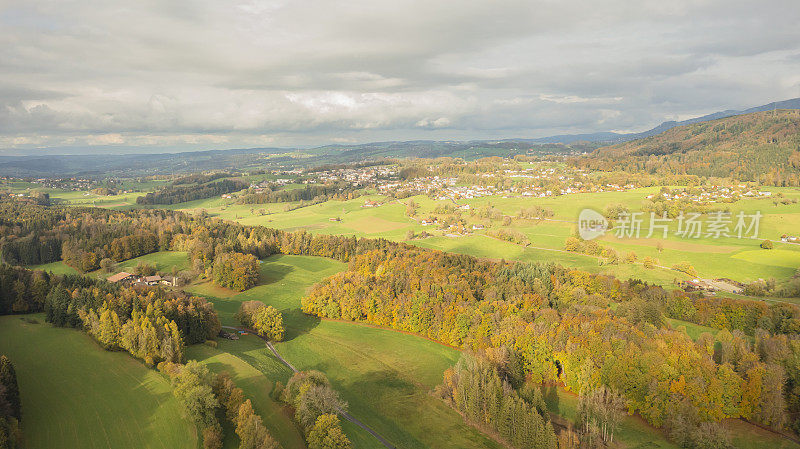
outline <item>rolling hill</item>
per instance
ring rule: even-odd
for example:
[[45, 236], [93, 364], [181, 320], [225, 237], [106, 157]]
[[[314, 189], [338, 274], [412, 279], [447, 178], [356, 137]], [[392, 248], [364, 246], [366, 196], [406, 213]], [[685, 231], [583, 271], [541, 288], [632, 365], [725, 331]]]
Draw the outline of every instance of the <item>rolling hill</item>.
[[727, 117], [715, 120], [674, 127], [660, 134], [632, 141], [599, 148], [586, 157], [573, 160], [577, 165], [587, 168], [605, 170], [642, 171], [667, 176], [683, 175], [687, 174], [708, 177], [730, 177], [746, 181], [758, 181], [768, 185], [789, 186], [800, 186], [800, 110], [776, 110]]

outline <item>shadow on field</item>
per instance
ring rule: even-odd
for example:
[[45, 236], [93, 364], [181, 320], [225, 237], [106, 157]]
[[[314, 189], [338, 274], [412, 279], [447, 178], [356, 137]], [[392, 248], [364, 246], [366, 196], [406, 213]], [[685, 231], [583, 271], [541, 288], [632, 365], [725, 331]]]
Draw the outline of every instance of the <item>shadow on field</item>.
[[283, 315], [286, 329], [284, 335], [284, 342], [290, 341], [299, 336], [308, 333], [316, 327], [317, 327], [322, 320], [318, 317], [304, 314], [300, 308], [280, 310]]
[[285, 264], [273, 263], [262, 263], [259, 278], [258, 285], [268, 285], [279, 281], [286, 277], [290, 273], [296, 269], [293, 266]]

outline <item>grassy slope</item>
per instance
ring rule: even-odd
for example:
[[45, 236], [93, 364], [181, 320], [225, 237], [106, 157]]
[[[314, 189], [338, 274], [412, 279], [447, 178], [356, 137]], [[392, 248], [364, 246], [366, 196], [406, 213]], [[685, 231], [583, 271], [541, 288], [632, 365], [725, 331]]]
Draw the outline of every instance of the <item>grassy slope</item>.
[[[238, 387], [242, 388], [246, 397], [250, 399], [257, 414], [261, 416], [270, 433], [281, 445], [285, 449], [300, 449], [305, 448], [304, 440], [301, 432], [293, 422], [285, 409], [279, 404], [273, 401], [269, 395], [274, 385], [264, 374], [238, 357], [225, 351], [226, 346], [237, 344], [226, 340], [220, 340], [223, 348], [217, 349], [202, 345], [195, 345], [187, 348], [187, 359], [194, 359], [200, 361], [215, 373], [227, 372], [231, 376]], [[237, 448], [237, 439], [231, 429], [226, 429], [226, 447]]]
[[54, 328], [47, 324], [30, 324], [15, 316], [0, 317], [0, 352], [8, 355], [15, 365], [20, 385], [23, 405], [23, 426], [27, 449], [44, 448], [194, 448], [198, 446], [198, 437], [195, 427], [181, 416], [180, 406], [171, 393], [169, 382], [156, 371], [150, 370], [125, 354], [104, 351], [92, 341], [89, 336], [76, 330]]
[[[538, 205], [555, 211], [554, 221], [516, 220], [509, 227], [526, 235], [532, 244], [527, 248], [482, 236], [480, 231], [469, 237], [454, 238], [441, 236], [410, 242], [421, 246], [491, 258], [527, 261], [549, 261], [623, 278], [634, 277], [664, 285], [687, 276], [669, 269], [646, 269], [639, 264], [623, 264], [611, 266], [599, 266], [595, 257], [561, 252], [566, 238], [574, 233], [574, 222], [580, 210], [587, 207], [603, 211], [609, 204], [622, 203], [637, 212], [648, 194], [657, 192], [659, 188], [642, 188], [627, 191], [568, 195], [544, 198], [515, 198], [487, 197], [459, 201], [475, 209], [490, 204], [505, 214], [516, 215], [520, 209]], [[207, 210], [210, 215], [251, 225], [260, 225], [289, 230], [303, 229], [313, 232], [404, 240], [407, 230], [437, 232], [433, 227], [425, 227], [405, 215], [405, 206], [377, 194], [348, 201], [333, 201], [285, 212], [285, 204], [237, 205], [231, 200], [217, 198], [171, 206], [177, 209], [192, 211]], [[621, 240], [610, 235], [601, 239], [602, 244], [616, 249], [621, 256], [633, 250], [641, 260], [645, 255], [658, 259], [661, 265], [669, 267], [678, 262], [687, 261], [694, 265], [702, 277], [728, 277], [746, 282], [761, 278], [788, 279], [800, 263], [800, 245], [776, 244], [776, 249], [770, 252], [759, 249], [760, 239], [684, 239], [670, 234], [663, 242], [664, 251], [657, 251], [658, 239], [631, 239]], [[760, 211], [763, 215], [759, 236], [779, 241], [780, 235], [797, 233], [793, 224], [800, 220], [800, 204], [776, 205], [769, 199], [746, 199], [725, 207], [730, 207], [732, 213]], [[418, 217], [426, 217], [440, 202], [421, 195], [412, 199], [420, 205]], [[800, 190], [793, 188], [768, 188], [776, 194], [781, 192], [788, 198], [800, 198]], [[378, 208], [361, 208], [366, 198], [389, 202]], [[468, 223], [489, 223], [484, 219], [464, 213]], [[338, 216], [342, 221], [329, 221]], [[497, 229], [499, 223], [490, 223]]]
[[[186, 252], [171, 251], [160, 251], [117, 263], [113, 273], [124, 271], [133, 273], [139, 262], [143, 262], [156, 268], [156, 270], [165, 273], [171, 273], [173, 265], [180, 271], [188, 269], [189, 267], [188, 257]], [[50, 271], [56, 274], [78, 274], [78, 271], [67, 265], [62, 261], [52, 262], [52, 263], [30, 266], [28, 268], [36, 270]], [[97, 270], [87, 275], [102, 278], [107, 278], [110, 274], [101, 270]]]
[[[343, 264], [323, 258], [300, 256], [272, 256], [262, 266], [262, 284], [239, 295], [205, 284], [192, 288], [195, 293], [208, 295], [214, 301], [223, 323], [234, 324], [233, 316], [242, 300], [258, 299], [283, 311], [287, 326], [287, 341], [276, 345], [278, 350], [299, 369], [318, 369], [326, 373], [336, 388], [349, 403], [351, 413], [399, 447], [408, 448], [437, 447], [481, 448], [497, 446], [478, 432], [464, 424], [460, 416], [428, 393], [441, 379], [442, 372], [456, 361], [459, 355], [458, 351], [418, 337], [384, 329], [377, 329], [353, 323], [322, 321], [302, 314], [299, 309], [299, 300], [309, 286], [344, 268]], [[238, 342], [223, 342], [219, 348], [238, 356], [274, 380], [286, 381], [291, 373], [280, 365], [258, 340], [246, 337]], [[345, 422], [346, 430], [357, 448], [380, 448], [379, 442], [365, 432]], [[419, 410], [425, 410], [424, 418], [420, 415]]]

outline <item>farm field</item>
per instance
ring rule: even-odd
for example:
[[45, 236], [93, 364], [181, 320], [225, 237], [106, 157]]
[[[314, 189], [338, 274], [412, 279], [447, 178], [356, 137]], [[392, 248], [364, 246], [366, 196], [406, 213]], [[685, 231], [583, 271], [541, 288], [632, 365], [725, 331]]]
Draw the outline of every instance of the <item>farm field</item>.
[[77, 330], [56, 328], [44, 323], [42, 315], [29, 315], [40, 323], [32, 324], [17, 316], [0, 316], [0, 353], [7, 354], [15, 365], [20, 386], [23, 408], [23, 427], [27, 449], [74, 448], [197, 448], [199, 443], [196, 427], [183, 417], [181, 407], [172, 394], [168, 379], [156, 371], [147, 368], [123, 352], [105, 352], [87, 335]]
[[[137, 265], [142, 262], [153, 267], [158, 271], [164, 273], [170, 273], [175, 266], [179, 272], [189, 268], [187, 253], [178, 251], [161, 251], [149, 254], [117, 263], [112, 273], [107, 273], [101, 269], [88, 273], [86, 275], [104, 279], [111, 274], [123, 271], [133, 273]], [[52, 262], [52, 263], [29, 266], [28, 268], [36, 270], [49, 271], [55, 274], [78, 274], [77, 270], [67, 265], [62, 261]]]
[[[187, 253], [179, 251], [161, 251], [120, 262], [116, 264], [115, 272], [124, 271], [133, 272], [136, 266], [141, 262], [154, 267], [157, 271], [165, 273], [170, 273], [175, 266], [178, 271], [186, 270], [190, 268]], [[106, 276], [108, 275], [99, 270], [96, 273]]]
[[720, 331], [717, 329], [702, 325], [681, 320], [667, 318], [666, 320], [673, 329], [679, 329], [682, 327], [684, 328], [687, 335], [694, 340], [698, 339], [700, 335], [706, 332], [710, 333], [711, 335], [715, 335]]
[[[433, 233], [434, 237], [409, 241], [420, 246], [490, 258], [536, 262], [551, 262], [624, 278], [635, 277], [662, 285], [689, 278], [684, 274], [668, 268], [684, 260], [696, 268], [700, 277], [715, 278], [727, 277], [742, 282], [773, 278], [780, 280], [791, 278], [800, 262], [800, 245], [780, 243], [780, 235], [795, 232], [791, 224], [800, 218], [799, 204], [775, 205], [767, 199], [744, 199], [732, 204], [725, 204], [735, 216], [740, 210], [749, 214], [759, 210], [762, 214], [759, 236], [775, 241], [776, 248], [772, 251], [759, 249], [762, 239], [712, 238], [685, 239], [674, 235], [675, 222], [666, 239], [649, 238], [621, 239], [610, 233], [598, 240], [600, 244], [615, 249], [622, 258], [633, 251], [640, 261], [649, 256], [657, 261], [657, 267], [646, 269], [640, 264], [600, 265], [597, 257], [563, 251], [565, 239], [575, 234], [575, 220], [580, 210], [588, 207], [602, 212], [609, 204], [624, 204], [633, 212], [639, 211], [647, 195], [658, 192], [659, 188], [641, 188], [622, 192], [607, 192], [565, 195], [545, 198], [502, 198], [497, 196], [460, 200], [458, 204], [469, 205], [472, 211], [490, 205], [505, 214], [515, 216], [520, 209], [539, 206], [552, 210], [556, 215], [550, 220], [515, 219], [508, 227], [465, 211], [461, 214], [469, 225], [484, 225], [487, 230], [478, 230], [467, 236], [457, 237], [445, 236], [433, 226], [422, 226], [418, 220], [430, 215], [438, 205], [453, 203], [418, 196], [403, 200], [393, 200], [380, 195], [370, 195], [347, 201], [331, 201], [285, 212], [286, 203], [255, 205], [235, 205], [233, 201], [216, 198], [174, 205], [169, 207], [192, 212], [206, 211], [211, 216], [237, 221], [249, 225], [259, 225], [288, 230], [304, 229], [310, 232], [405, 240], [408, 231]], [[487, 231], [501, 228], [516, 231], [524, 235], [531, 243], [527, 246], [498, 240], [486, 236]], [[800, 198], [800, 190], [788, 188], [773, 188], [774, 192], [782, 194], [787, 198]], [[411, 199], [420, 206], [415, 219], [406, 216], [405, 206]], [[381, 207], [372, 208], [362, 207], [367, 199], [384, 203]], [[646, 222], [642, 237], [647, 234]]]
[[[791, 277], [800, 263], [800, 245], [779, 242], [781, 235], [795, 232], [791, 224], [800, 219], [800, 204], [776, 204], [769, 199], [743, 199], [731, 204], [720, 204], [734, 215], [740, 211], [747, 213], [762, 212], [759, 239], [711, 238], [685, 239], [674, 235], [674, 222], [667, 238], [618, 239], [611, 232], [597, 241], [603, 245], [614, 249], [622, 257], [633, 251], [640, 261], [645, 257], [655, 258], [658, 266], [648, 269], [639, 264], [600, 265], [597, 257], [563, 251], [565, 239], [575, 234], [575, 221], [580, 210], [590, 208], [600, 211], [613, 204], [622, 204], [636, 213], [648, 195], [659, 192], [660, 186], [623, 191], [574, 194], [541, 198], [527, 197], [506, 198], [495, 196], [458, 200], [458, 205], [468, 205], [471, 209], [461, 213], [469, 228], [473, 225], [486, 226], [465, 237], [446, 236], [434, 226], [422, 226], [418, 221], [431, 215], [439, 205], [453, 205], [451, 201], [436, 200], [420, 195], [407, 199], [396, 200], [377, 194], [367, 195], [348, 201], [332, 201], [287, 211], [287, 206], [295, 207], [298, 203], [236, 204], [234, 200], [217, 197], [170, 205], [146, 206], [198, 213], [203, 212], [213, 217], [237, 221], [247, 225], [259, 225], [292, 231], [302, 229], [312, 232], [398, 240], [406, 240], [408, 231], [433, 233], [433, 238], [411, 240], [410, 243], [430, 248], [498, 259], [552, 262], [622, 278], [633, 277], [663, 285], [689, 277], [669, 268], [678, 262], [688, 262], [705, 278], [729, 278], [742, 282], [773, 278], [783, 280]], [[88, 192], [50, 190], [49, 194], [75, 205], [93, 205], [115, 209], [137, 207], [134, 200], [141, 192], [119, 196], [100, 197]], [[547, 220], [514, 219], [508, 227], [479, 216], [475, 211], [490, 206], [504, 214], [514, 216], [522, 209], [538, 206], [554, 211], [555, 216]], [[530, 242], [528, 246], [489, 238], [486, 234], [502, 228], [522, 234]], [[800, 199], [800, 189], [771, 187], [770, 192], [791, 199]], [[147, 181], [134, 186], [143, 190], [151, 190], [164, 185], [164, 181]], [[415, 218], [407, 217], [405, 205], [411, 200], [420, 205]], [[11, 186], [13, 191], [37, 190], [34, 184], [16, 182]], [[770, 251], [758, 248], [764, 237], [775, 241], [775, 249]], [[229, 178], [253, 181], [268, 179], [267, 174]], [[380, 207], [363, 207], [366, 200], [382, 203]], [[647, 233], [646, 222], [642, 231]]]
[[52, 273], [61, 275], [66, 274], [79, 274], [78, 270], [75, 269], [62, 261], [51, 262], [51, 263], [29, 266], [28, 268], [35, 270], [47, 271]]

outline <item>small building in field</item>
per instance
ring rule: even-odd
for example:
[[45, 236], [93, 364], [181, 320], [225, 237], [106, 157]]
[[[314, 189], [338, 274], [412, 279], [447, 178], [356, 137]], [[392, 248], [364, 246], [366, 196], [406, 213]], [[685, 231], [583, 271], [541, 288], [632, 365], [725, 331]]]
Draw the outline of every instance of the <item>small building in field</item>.
[[121, 272], [114, 275], [108, 277], [106, 280], [111, 283], [117, 283], [121, 282], [130, 281], [133, 279], [134, 275], [130, 273], [125, 272]]
[[173, 286], [173, 287], [177, 285], [177, 277], [176, 277], [168, 275], [162, 277], [160, 282], [162, 285]]

